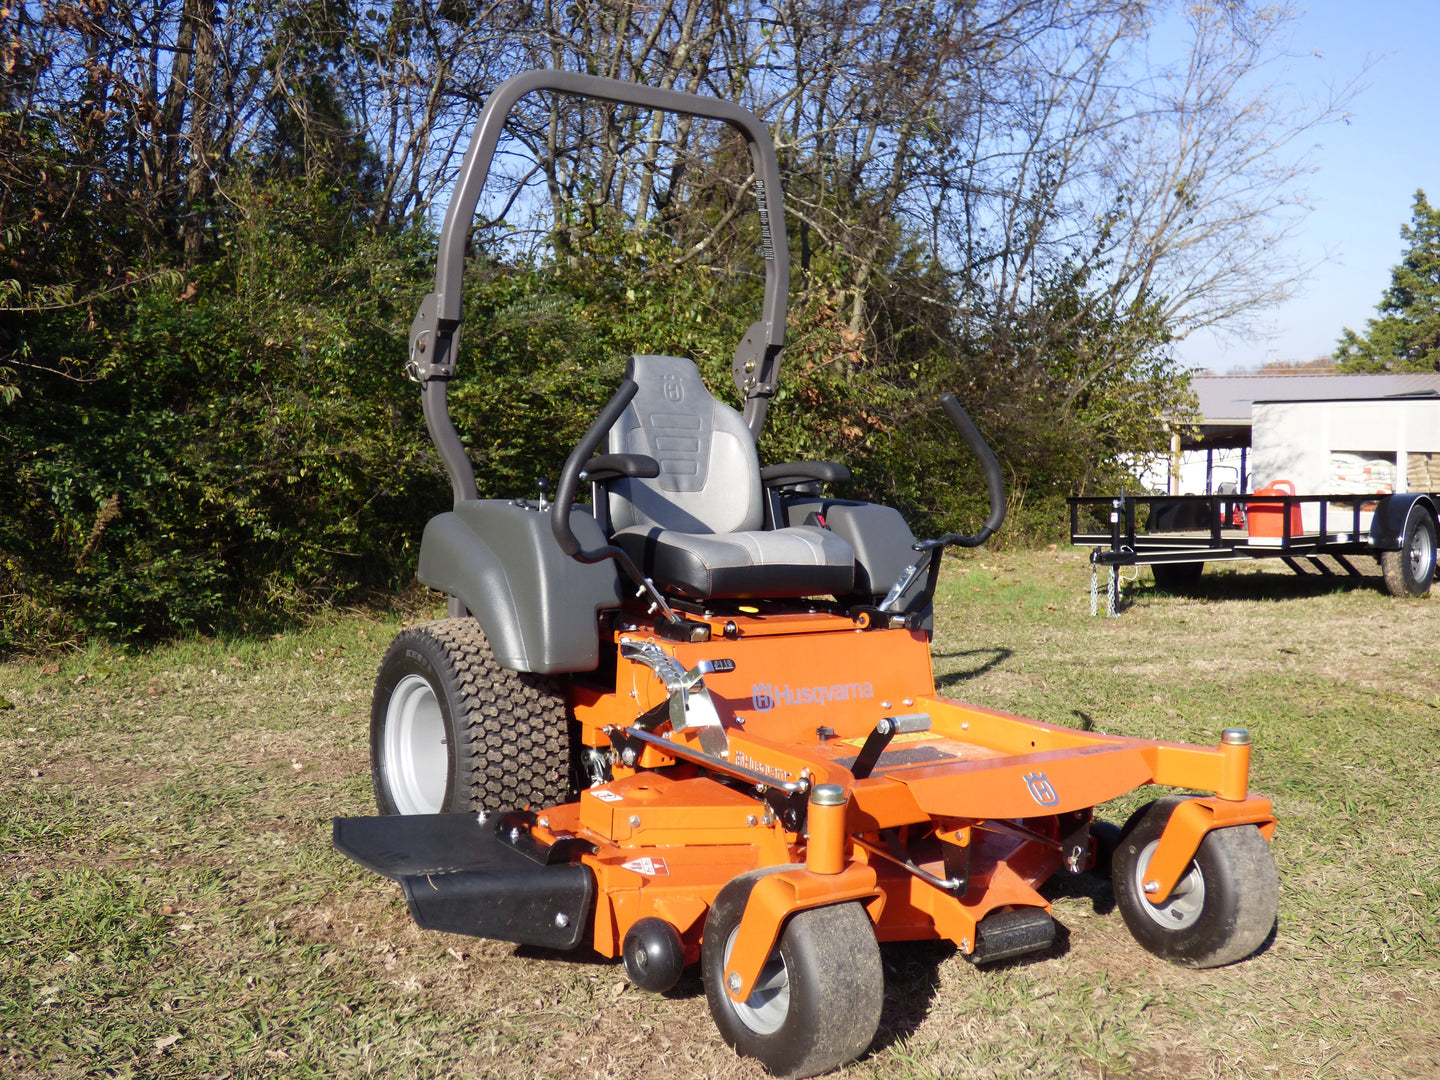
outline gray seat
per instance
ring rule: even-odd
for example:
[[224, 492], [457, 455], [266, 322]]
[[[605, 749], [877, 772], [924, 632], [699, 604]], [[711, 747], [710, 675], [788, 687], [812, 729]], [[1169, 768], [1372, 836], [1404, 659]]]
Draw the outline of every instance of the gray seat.
[[854, 582], [854, 554], [849, 544], [832, 532], [811, 525], [763, 531], [762, 483], [754, 438], [738, 412], [711, 397], [692, 361], [666, 356], [634, 356], [628, 372], [640, 390], [608, 434], [608, 453], [649, 455], [659, 463], [660, 473], [654, 479], [620, 478], [609, 483], [607, 505], [613, 541], [658, 585], [695, 599], [789, 597], [849, 593]]

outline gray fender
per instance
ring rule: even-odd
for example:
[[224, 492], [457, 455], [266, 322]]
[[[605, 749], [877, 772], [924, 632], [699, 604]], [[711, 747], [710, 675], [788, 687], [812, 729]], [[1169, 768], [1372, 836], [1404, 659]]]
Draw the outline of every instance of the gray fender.
[[[507, 500], [468, 500], [430, 520], [422, 538], [417, 578], [424, 584], [459, 599], [477, 619], [500, 665], [516, 671], [548, 674], [595, 670], [599, 661], [599, 611], [620, 607], [621, 597], [617, 566], [610, 560], [586, 565], [562, 553], [551, 531], [550, 514]], [[593, 518], [577, 507], [569, 521], [585, 548], [601, 547], [607, 542]]]
[[1388, 496], [1380, 500], [1375, 510], [1369, 535], [1369, 546], [1376, 550], [1398, 550], [1402, 547], [1404, 538], [1415, 513], [1427, 513], [1434, 519], [1437, 513], [1435, 504], [1430, 496], [1420, 493], [1407, 493]]

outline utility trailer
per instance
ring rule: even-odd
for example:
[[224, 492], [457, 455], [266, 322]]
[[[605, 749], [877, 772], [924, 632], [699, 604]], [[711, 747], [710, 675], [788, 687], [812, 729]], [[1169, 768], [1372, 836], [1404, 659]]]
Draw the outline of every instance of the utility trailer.
[[1376, 559], [1390, 595], [1412, 598], [1428, 594], [1436, 572], [1437, 509], [1440, 505], [1440, 395], [1426, 393], [1319, 400], [1256, 400], [1252, 406], [1251, 441], [1254, 492], [1242, 495], [1248, 478], [1240, 476], [1237, 492], [1179, 495], [1070, 498], [1070, 542], [1092, 548], [1092, 613], [1098, 611], [1098, 571], [1109, 567], [1107, 611], [1113, 617], [1119, 604], [1120, 567], [1149, 565], [1160, 587], [1180, 592], [1197, 584], [1205, 562], [1279, 558], [1296, 573], [1335, 577], [1337, 571], [1362, 577], [1352, 558]]
[[1205, 563], [1278, 558], [1297, 574], [1336, 576], [1336, 572], [1323, 556], [1352, 576], [1363, 576], [1354, 558], [1373, 558], [1379, 563], [1387, 592], [1399, 597], [1427, 596], [1435, 576], [1438, 492], [1300, 495], [1280, 492], [1272, 485], [1258, 493], [1173, 496], [1070, 497], [1070, 543], [1092, 548], [1092, 615], [1099, 612], [1098, 570], [1108, 568], [1107, 615], [1118, 614], [1121, 566], [1150, 566], [1158, 586], [1180, 592], [1197, 584]]

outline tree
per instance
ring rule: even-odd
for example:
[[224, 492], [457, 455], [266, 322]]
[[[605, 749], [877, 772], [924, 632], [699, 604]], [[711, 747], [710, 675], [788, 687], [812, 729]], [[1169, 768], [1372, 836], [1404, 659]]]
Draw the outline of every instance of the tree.
[[[903, 508], [923, 531], [946, 531], [983, 514], [983, 486], [933, 402], [941, 389], [959, 392], [1004, 459], [1013, 496], [1010, 536], [1062, 528], [1063, 495], [1108, 482], [1107, 463], [1164, 438], [1157, 420], [1187, 394], [1170, 342], [1197, 326], [1232, 323], [1282, 294], [1294, 274], [1278, 247], [1294, 217], [1306, 133], [1342, 108], [1346, 95], [1297, 110], [1282, 92], [1289, 4], [1163, 0], [436, 0], [41, 0], [0, 6], [0, 309], [0, 458], [18, 465], [0, 476], [0, 642], [22, 622], [6, 609], [17, 595], [80, 626], [159, 631], [232, 622], [401, 575], [440, 480], [400, 373], [407, 323], [432, 268], [434, 208], [453, 184], [484, 97], [506, 78], [536, 66], [595, 74], [736, 101], [767, 122], [781, 160], [793, 273], [785, 373], [760, 450], [769, 459], [842, 457], [857, 476], [850, 493]], [[471, 240], [464, 349], [450, 402], [490, 494], [508, 495], [550, 475], [611, 388], [627, 351], [692, 356], [715, 388], [725, 387], [734, 345], [758, 303], [763, 250], [748, 152], [724, 124], [536, 93], [512, 112]]]
[[1408, 371], [1413, 372], [1440, 371], [1440, 210], [1432, 209], [1422, 189], [1416, 191], [1410, 224], [1401, 226], [1400, 234], [1408, 247], [1400, 263], [1392, 269], [1391, 282], [1377, 307], [1380, 317], [1367, 320], [1367, 329], [1363, 337], [1346, 327], [1333, 354], [1337, 370], [1344, 372]]

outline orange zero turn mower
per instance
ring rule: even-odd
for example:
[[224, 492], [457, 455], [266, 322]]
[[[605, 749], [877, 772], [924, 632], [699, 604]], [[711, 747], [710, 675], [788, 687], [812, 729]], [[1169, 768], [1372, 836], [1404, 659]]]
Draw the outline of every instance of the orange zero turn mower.
[[[1047, 949], [1055, 933], [1042, 885], [1054, 875], [1110, 867], [1118, 908], [1141, 946], [1176, 963], [1205, 968], [1240, 960], [1261, 946], [1277, 919], [1277, 874], [1267, 841], [1276, 825], [1269, 801], [1249, 794], [1250, 736], [1234, 728], [1209, 748], [1138, 740], [1039, 723], [936, 696], [929, 649], [933, 592], [944, 547], [979, 545], [1001, 524], [1005, 504], [999, 464], [959, 404], [946, 394], [941, 404], [985, 467], [991, 514], [978, 534], [917, 541], [895, 509], [822, 494], [850, 476], [839, 462], [759, 463], [755, 441], [779, 376], [789, 275], [778, 169], [768, 133], [755, 116], [726, 102], [564, 72], [534, 71], [500, 84], [483, 109], [441, 234], [436, 283], [412, 326], [409, 372], [421, 385], [428, 426], [454, 487], [454, 507], [426, 525], [418, 577], [451, 597], [449, 618], [404, 629], [383, 659], [371, 714], [372, 763], [380, 816], [335, 819], [335, 847], [400, 884], [415, 921], [426, 928], [619, 958], [637, 986], [661, 993], [699, 962], [712, 1015], [726, 1042], [780, 1076], [814, 1076], [863, 1054], [877, 1030], [884, 991], [878, 942], [946, 939], [977, 964]], [[471, 467], [444, 407], [458, 340], [464, 243], [507, 113], [522, 96], [540, 90], [719, 120], [743, 134], [751, 151], [766, 263], [765, 309], [738, 347], [733, 369], [743, 412], [713, 398], [690, 360], [636, 355], [619, 389], [567, 460], [553, 499], [479, 500]], [[1093, 819], [1093, 806], [1149, 783], [1198, 793], [1154, 801], [1118, 831]]]

